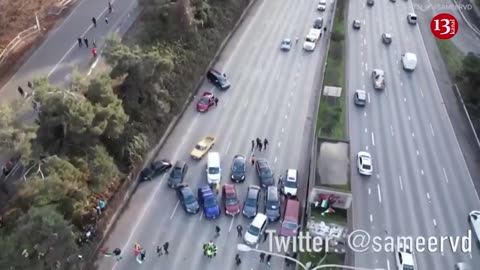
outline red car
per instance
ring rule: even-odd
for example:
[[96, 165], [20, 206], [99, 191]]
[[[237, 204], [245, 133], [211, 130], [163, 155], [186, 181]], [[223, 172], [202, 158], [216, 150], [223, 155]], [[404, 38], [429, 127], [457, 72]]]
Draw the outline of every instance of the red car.
[[197, 110], [200, 112], [204, 112], [208, 111], [209, 108], [214, 105], [215, 98], [212, 92], [204, 92], [202, 96], [199, 100], [197, 104]]
[[222, 196], [226, 215], [234, 216], [237, 215], [240, 211], [240, 203], [238, 199], [236, 189], [234, 185], [232, 184], [225, 184], [223, 187], [222, 192]]

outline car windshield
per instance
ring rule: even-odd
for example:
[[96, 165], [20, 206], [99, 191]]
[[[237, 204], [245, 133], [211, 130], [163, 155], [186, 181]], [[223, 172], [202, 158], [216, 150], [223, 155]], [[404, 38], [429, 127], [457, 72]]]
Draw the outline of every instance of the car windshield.
[[260, 229], [254, 226], [250, 225], [248, 229], [248, 233], [254, 236], [259, 236], [260, 232]]
[[205, 97], [200, 98], [200, 99], [199, 103], [207, 105], [209, 104], [209, 98], [204, 96]]
[[185, 200], [184, 198], [185, 204], [191, 204], [195, 202], [196, 201], [193, 195], [191, 194], [185, 194]]
[[256, 206], [256, 199], [250, 198], [248, 198], [245, 202], [246, 207], [247, 206], [254, 207]]
[[227, 206], [228, 205], [237, 205], [238, 201], [235, 197], [227, 197], [225, 202]]
[[245, 165], [244, 163], [240, 161], [235, 161], [237, 162], [234, 162], [232, 170], [235, 172], [243, 172], [245, 169]]
[[181, 168], [176, 167], [172, 172], [172, 178], [180, 178], [182, 173], [182, 172]]
[[217, 205], [216, 200], [213, 198], [209, 198], [207, 199], [206, 199], [204, 203], [205, 207], [209, 208], [214, 207]]
[[283, 228], [284, 227], [290, 230], [295, 230], [299, 227], [298, 226], [296, 223], [292, 222], [284, 222], [283, 224]]
[[268, 178], [272, 177], [272, 172], [269, 168], [265, 167], [263, 168], [261, 168], [260, 173], [261, 177]]
[[220, 75], [216, 77], [218, 78], [218, 81], [222, 84], [228, 83], [227, 82], [227, 80], [224, 76]]
[[195, 146], [195, 149], [202, 151], [206, 149], [206, 146], [205, 146], [198, 144]]
[[283, 43], [285, 45], [290, 45], [291, 41], [289, 40], [284, 40]]
[[292, 188], [296, 188], [297, 186], [296, 181], [291, 181], [287, 180], [285, 183], [285, 187]]
[[267, 201], [266, 204], [267, 209], [272, 210], [280, 209], [279, 208], [279, 202], [277, 201]]
[[218, 174], [220, 170], [218, 167], [209, 167], [208, 170], [208, 174]]

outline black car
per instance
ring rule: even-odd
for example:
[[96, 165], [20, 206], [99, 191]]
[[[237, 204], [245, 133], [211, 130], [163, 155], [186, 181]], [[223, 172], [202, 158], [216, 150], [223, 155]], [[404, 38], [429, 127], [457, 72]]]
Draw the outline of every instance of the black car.
[[187, 172], [188, 166], [185, 162], [181, 161], [177, 161], [171, 172], [167, 182], [169, 186], [173, 188], [179, 184], [183, 183], [184, 178]]
[[155, 161], [151, 163], [151, 164], [141, 171], [139, 179], [140, 181], [144, 181], [151, 180], [155, 177], [169, 170], [172, 166], [172, 165], [168, 160], [164, 159], [163, 160]]
[[373, 6], [374, 4], [374, 0], [367, 0], [367, 5], [369, 6]]
[[270, 186], [274, 185], [274, 181], [273, 172], [269, 165], [267, 161], [263, 159], [259, 159], [256, 163], [256, 167], [257, 171], [260, 181], [261, 186], [264, 187]]
[[175, 187], [175, 188], [178, 198], [180, 201], [186, 213], [193, 214], [197, 213], [198, 212], [200, 207], [198, 202], [189, 186], [185, 184], [181, 184]]
[[246, 160], [245, 156], [239, 155], [235, 155], [232, 163], [231, 174], [231, 178], [233, 182], [242, 182], [245, 180], [246, 168]]
[[267, 217], [270, 221], [275, 221], [279, 219], [280, 217], [280, 200], [277, 187], [273, 186], [269, 186], [266, 191], [264, 210], [266, 210], [264, 212]]
[[249, 218], [253, 218], [257, 215], [258, 211], [258, 204], [260, 189], [260, 187], [254, 185], [250, 185], [248, 188], [247, 193], [242, 212], [245, 217]]
[[321, 29], [323, 25], [323, 17], [319, 17], [315, 19], [313, 26], [314, 29]]
[[223, 90], [227, 90], [231, 86], [230, 83], [226, 77], [226, 74], [213, 69], [212, 69], [207, 72], [207, 79], [213, 84]]

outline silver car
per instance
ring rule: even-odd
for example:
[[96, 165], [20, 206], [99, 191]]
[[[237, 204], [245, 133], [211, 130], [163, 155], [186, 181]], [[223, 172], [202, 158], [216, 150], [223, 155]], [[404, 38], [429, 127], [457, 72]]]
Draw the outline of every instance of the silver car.
[[366, 91], [362, 90], [356, 90], [354, 96], [354, 101], [355, 105], [361, 106], [365, 106], [366, 105], [366, 101], [367, 97]]
[[392, 42], [392, 35], [388, 33], [383, 33], [382, 35], [382, 39], [383, 43], [388, 45], [389, 44]]
[[286, 38], [282, 40], [280, 49], [283, 51], [288, 51], [290, 50], [292, 45], [292, 41], [288, 38]]
[[374, 69], [372, 72], [372, 80], [374, 88], [374, 89], [381, 90], [385, 89], [385, 72], [382, 70], [378, 69]]

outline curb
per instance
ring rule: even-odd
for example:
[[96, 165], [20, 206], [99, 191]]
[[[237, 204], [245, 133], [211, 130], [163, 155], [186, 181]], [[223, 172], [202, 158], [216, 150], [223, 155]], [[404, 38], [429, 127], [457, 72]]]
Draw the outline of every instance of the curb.
[[[119, 216], [122, 214], [130, 199], [135, 192], [139, 184], [137, 180], [138, 174], [141, 170], [139, 170], [135, 175], [120, 205], [114, 213], [104, 232], [102, 239], [94, 250], [87, 264], [90, 270], [94, 268], [92, 264], [96, 261], [100, 249], [108, 238]], [[155, 147], [153, 151], [149, 152], [143, 164], [142, 169], [156, 157], [167, 140], [189, 106], [194, 96], [199, 90], [206, 77], [202, 75], [191, 94], [187, 98], [178, 115], [173, 118], [159, 142]], [[253, 6], [258, 0], [248, 0], [249, 2], [231, 31], [225, 38], [219, 47], [219, 48], [205, 70], [204, 74], [211, 68], [218, 59], [233, 35], [238, 29]]]
[[455, 89], [457, 96], [458, 94], [459, 101], [460, 101], [466, 116], [468, 120], [470, 126], [475, 137], [475, 139], [479, 148], [480, 148], [480, 141], [478, 137], [477, 133], [473, 124], [471, 120], [470, 115], [467, 109], [460, 91], [457, 86], [457, 84], [454, 84], [453, 87]]

